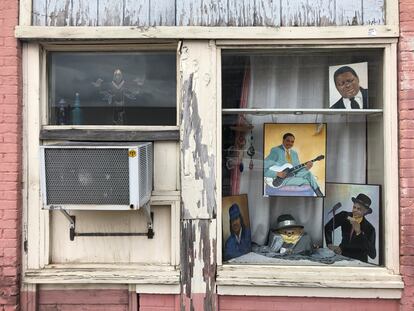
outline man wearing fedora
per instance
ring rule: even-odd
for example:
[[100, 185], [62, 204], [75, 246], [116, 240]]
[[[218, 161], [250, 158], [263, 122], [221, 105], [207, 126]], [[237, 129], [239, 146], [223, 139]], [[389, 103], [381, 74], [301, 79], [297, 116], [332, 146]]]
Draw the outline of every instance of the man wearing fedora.
[[224, 260], [229, 260], [243, 255], [251, 251], [251, 234], [250, 229], [245, 226], [238, 204], [234, 203], [229, 209], [230, 227], [231, 236], [226, 240], [224, 252]]
[[[356, 197], [352, 197], [353, 207], [351, 212], [342, 211], [333, 217], [325, 226], [325, 237], [328, 248], [329, 248], [338, 254], [365, 262], [368, 262], [368, 256], [373, 260], [376, 256], [376, 249], [375, 244], [376, 234], [374, 226], [365, 218], [365, 216], [372, 213], [371, 204], [371, 200], [367, 195], [360, 193]], [[341, 227], [342, 235], [342, 240], [339, 246], [333, 245], [332, 234], [336, 227]]]

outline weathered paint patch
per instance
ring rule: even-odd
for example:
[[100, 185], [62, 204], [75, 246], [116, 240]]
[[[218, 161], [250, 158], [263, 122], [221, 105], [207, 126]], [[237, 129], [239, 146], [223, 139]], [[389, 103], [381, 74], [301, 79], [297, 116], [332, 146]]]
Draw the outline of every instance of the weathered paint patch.
[[381, 25], [385, 23], [385, 5], [384, 0], [364, 0], [363, 3], [363, 24], [366, 25]]
[[336, 25], [346, 25], [350, 26], [357, 25], [362, 25], [362, 0], [353, 0], [343, 1], [336, 0]]
[[193, 273], [195, 257], [194, 250], [195, 232], [195, 228], [193, 225], [191, 220], [182, 220], [181, 223], [181, 250], [180, 254], [181, 258], [180, 262], [181, 264], [181, 291], [182, 295], [181, 300], [181, 304], [182, 310], [194, 310], [191, 299], [192, 291], [192, 285]]
[[[181, 148], [183, 163], [184, 176], [190, 174], [189, 172], [194, 172], [194, 180], [201, 180], [203, 185], [202, 194], [200, 195], [201, 203], [197, 203], [198, 208], [206, 208], [208, 213], [212, 218], [216, 218], [216, 189], [215, 166], [215, 161], [213, 155], [209, 154], [209, 150], [207, 145], [202, 143], [203, 133], [203, 124], [199, 113], [197, 96], [194, 90], [194, 75], [192, 72], [188, 79], [183, 82], [183, 92], [182, 96], [183, 108], [181, 114], [183, 133]], [[187, 218], [191, 215], [191, 211], [194, 207], [188, 207], [184, 201], [182, 212], [183, 218]], [[187, 158], [192, 154], [192, 162]], [[190, 168], [185, 166], [195, 166]]]
[[84, 0], [72, 0], [71, 25], [76, 26], [97, 26], [98, 8], [98, 0], [82, 1]]
[[154, 0], [150, 0], [150, 26], [172, 26], [176, 25], [176, 5], [175, 0], [166, 0], [160, 1]]
[[[96, 26], [99, 19], [99, 25], [114, 26], [175, 26], [306, 26], [355, 25], [376, 25], [385, 23], [385, 7], [384, 0], [348, 0], [344, 2], [339, 0], [319, 0], [311, 2], [304, 0], [169, 0], [162, 1], [152, 0], [126, 0], [122, 1], [104, 0], [49, 0], [50, 6], [46, 0], [33, 0], [33, 25], [40, 25], [67, 26], [71, 25], [84, 26]], [[66, 3], [72, 3], [69, 7]]]
[[217, 300], [215, 292], [216, 260], [217, 246], [216, 248], [215, 228], [216, 222], [210, 220], [205, 219], [201, 220], [182, 220], [181, 225], [182, 238], [181, 255], [181, 289], [182, 294], [181, 301], [182, 310], [206, 310], [204, 311], [216, 310]]
[[281, 0], [257, 0], [255, 3], [255, 9], [256, 13], [255, 18], [255, 25], [262, 26], [281, 26], [281, 18], [280, 14], [281, 10]]
[[47, 25], [50, 26], [66, 26], [70, 25], [70, 13], [72, 10], [72, 4], [70, 0], [49, 0], [47, 6], [48, 6]]
[[98, 5], [98, 26], [119, 26], [123, 25], [124, 16], [123, 15], [124, 10], [123, 9], [123, 1], [103, 0], [99, 0]]

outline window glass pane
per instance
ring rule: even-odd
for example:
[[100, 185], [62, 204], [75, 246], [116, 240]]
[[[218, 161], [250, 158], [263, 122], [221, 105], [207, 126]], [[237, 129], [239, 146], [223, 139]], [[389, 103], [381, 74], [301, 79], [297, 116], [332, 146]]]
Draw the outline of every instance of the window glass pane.
[[72, 124], [77, 125], [176, 125], [176, 57], [174, 52], [152, 52], [50, 52], [48, 56], [49, 124], [56, 125]]
[[[382, 50], [341, 50], [319, 51], [290, 50], [286, 51], [229, 51], [222, 54], [222, 174], [223, 260], [235, 263], [270, 263], [288, 265], [306, 265], [367, 266], [382, 264], [381, 219], [383, 198], [381, 192], [384, 181], [382, 90]], [[359, 85], [353, 86], [354, 81], [345, 81], [346, 92], [337, 90], [338, 75], [349, 72], [344, 67], [354, 68], [354, 64], [366, 64], [366, 71], [360, 70], [356, 73]], [[331, 108], [339, 101], [343, 101], [350, 108]], [[296, 168], [286, 176], [276, 175], [287, 168]], [[359, 100], [360, 109], [351, 108], [351, 100]], [[356, 211], [362, 204], [363, 214]]]

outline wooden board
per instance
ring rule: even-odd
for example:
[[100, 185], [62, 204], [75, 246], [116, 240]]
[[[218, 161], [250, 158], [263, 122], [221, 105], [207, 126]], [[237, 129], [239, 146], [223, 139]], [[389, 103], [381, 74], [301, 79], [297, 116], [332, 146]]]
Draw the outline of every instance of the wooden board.
[[286, 0], [281, 0], [282, 11], [281, 15], [281, 20], [282, 26], [304, 26], [308, 25], [308, 11], [312, 9], [307, 7], [307, 0], [296, 0], [292, 1]]
[[72, 0], [71, 24], [71, 25], [76, 26], [96, 26], [98, 21], [97, 22], [98, 14], [98, 0], [91, 0], [87, 1], [83, 0]]
[[150, 0], [150, 26], [175, 26], [176, 22], [176, 7], [175, 0], [163, 0], [165, 1]]
[[182, 0], [180, 1], [176, 1], [176, 22], [177, 26], [190, 26], [201, 25], [202, 7], [202, 0]]
[[123, 25], [128, 26], [148, 26], [150, 22], [150, 0], [124, 0], [124, 4], [123, 15], [124, 13], [123, 21]]
[[202, 26], [223, 26], [227, 25], [228, 19], [228, 11], [227, 0], [202, 0], [201, 23]]
[[[51, 212], [51, 228], [50, 232], [51, 242], [51, 263], [58, 263], [127, 263], [140, 263], [167, 264], [171, 263], [171, 215], [170, 206], [150, 206], [154, 214], [154, 238], [149, 240], [146, 236], [118, 237], [75, 237], [74, 241], [69, 240], [69, 221], [58, 211]], [[146, 219], [143, 211], [72, 211], [71, 214], [76, 216], [76, 232], [147, 232]]]
[[182, 94], [180, 99], [182, 115], [180, 134], [181, 146], [181, 176], [182, 198], [182, 218], [187, 219], [202, 218], [206, 219], [215, 218], [217, 206], [216, 189], [216, 100], [216, 51], [213, 42], [193, 40], [183, 42], [180, 60], [181, 84]]
[[255, 23], [254, 17], [255, 13], [255, 0], [228, 0], [229, 15], [228, 22], [228, 26], [253, 26]]
[[257, 0], [255, 4], [256, 6], [256, 17], [255, 24], [259, 26], [281, 26], [281, 18], [280, 14], [281, 10], [281, 0]]
[[70, 25], [70, 13], [72, 9], [71, 0], [48, 0], [47, 7], [48, 12], [47, 17], [47, 25], [50, 26], [66, 26]]
[[160, 1], [156, 0], [125, 0], [121, 1], [107, 0], [33, 0], [33, 25], [43, 25], [66, 26], [72, 25], [85, 26], [101, 25], [126, 26], [251, 26], [310, 26], [351, 25], [381, 25], [385, 23], [385, 5], [384, 0], [349, 0], [344, 2], [337, 0], [316, 0], [311, 2], [307, 0], [171, 0]]
[[88, 140], [93, 141], [179, 141], [179, 130], [165, 130], [159, 131], [155, 130], [151, 131], [138, 131], [107, 130], [89, 129], [61, 129], [57, 130], [45, 129], [40, 130], [40, 138], [44, 140], [59, 140], [82, 141]]
[[331, 26], [335, 25], [335, 0], [318, 0], [316, 2], [317, 6], [312, 10], [308, 14], [308, 25], [315, 26]]
[[47, 4], [47, 0], [34, 0], [32, 4], [32, 24], [38, 26], [46, 26], [47, 9], [46, 10]]
[[123, 23], [123, 1], [103, 0], [98, 0], [98, 26], [121, 26]]
[[385, 5], [384, 0], [364, 0], [363, 3], [363, 24], [366, 25], [381, 25], [385, 23]]
[[346, 1], [336, 1], [336, 25], [351, 26], [362, 25], [362, 0], [350, 0]]
[[216, 240], [217, 236], [216, 227], [216, 220], [196, 219], [198, 220], [182, 220], [181, 225], [182, 242], [181, 257], [181, 286], [182, 300], [181, 305], [183, 310], [217, 310], [215, 293], [216, 289], [215, 283], [216, 273]]
[[154, 145], [154, 191], [171, 191], [177, 190], [178, 186], [176, 182], [177, 182], [178, 169], [179, 157], [177, 153], [177, 147], [178, 143], [174, 142], [155, 142]]

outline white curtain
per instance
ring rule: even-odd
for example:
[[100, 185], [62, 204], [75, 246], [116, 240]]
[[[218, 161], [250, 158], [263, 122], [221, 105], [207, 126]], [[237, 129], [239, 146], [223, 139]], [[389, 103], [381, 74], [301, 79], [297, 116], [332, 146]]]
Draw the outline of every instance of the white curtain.
[[[276, 224], [277, 217], [282, 214], [289, 213], [301, 224], [305, 226], [305, 230], [310, 234], [314, 243], [322, 245], [323, 209], [323, 199], [319, 198], [271, 197], [263, 197], [263, 160], [267, 155], [263, 155], [263, 123], [316, 123], [327, 122], [327, 128], [326, 182], [366, 183], [366, 125], [364, 116], [308, 114], [298, 116], [291, 114], [269, 114], [265, 115], [247, 115], [246, 117], [253, 125], [253, 145], [256, 151], [253, 161], [255, 166], [252, 170], [248, 169], [250, 158], [244, 153], [243, 160], [245, 169], [240, 178], [240, 193], [248, 193], [248, 198], [252, 240], [261, 245], [266, 243], [269, 229]], [[285, 56], [286, 52], [283, 56], [268, 55], [252, 56], [250, 60], [251, 79], [249, 89], [248, 108], [310, 108], [319, 109], [328, 107], [328, 77], [329, 59], [325, 56]], [[247, 133], [246, 138], [248, 148], [250, 144], [250, 133]]]

